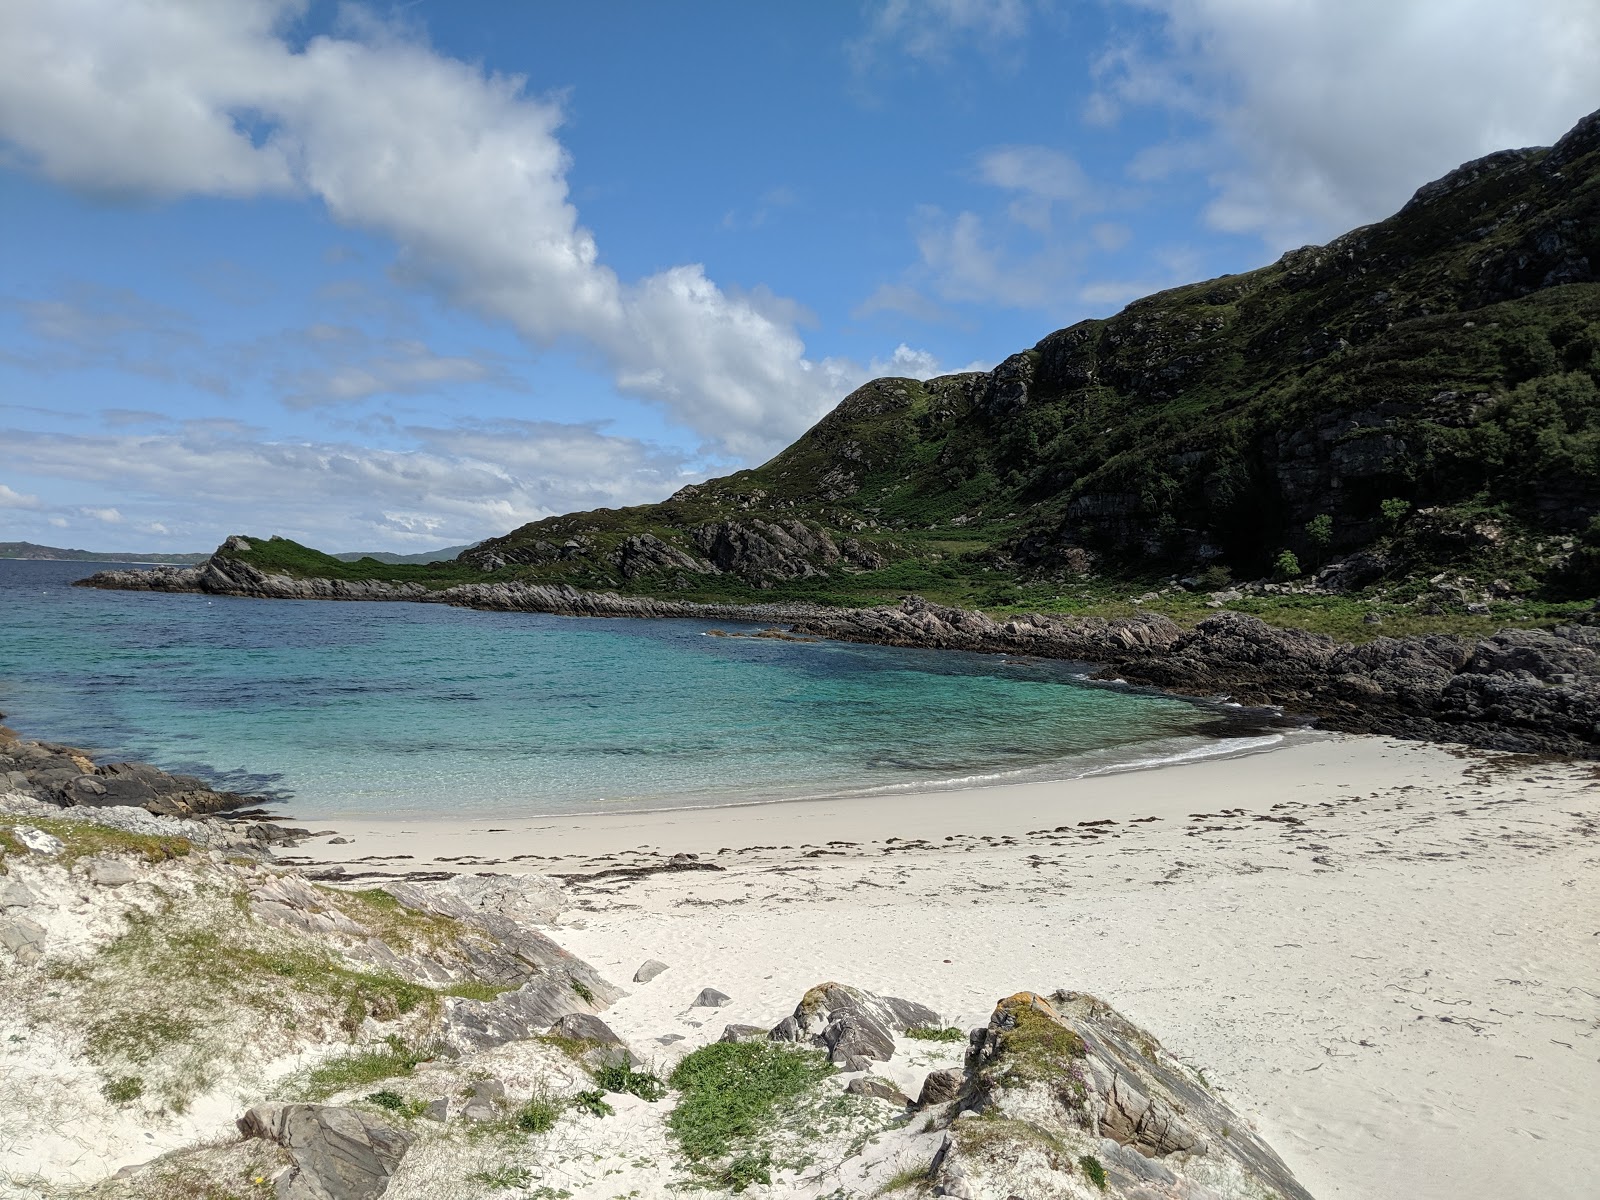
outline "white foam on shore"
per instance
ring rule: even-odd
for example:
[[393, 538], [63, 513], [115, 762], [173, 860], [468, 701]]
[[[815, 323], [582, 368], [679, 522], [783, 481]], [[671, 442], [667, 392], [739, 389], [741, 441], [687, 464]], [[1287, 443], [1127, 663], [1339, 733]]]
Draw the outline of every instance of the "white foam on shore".
[[1285, 740], [1284, 734], [1271, 734], [1258, 737], [1226, 739], [1178, 753], [1128, 761], [1085, 771], [1075, 777], [1084, 778], [1154, 768], [1216, 758], [1232, 757], [1265, 750], [1281, 745]]

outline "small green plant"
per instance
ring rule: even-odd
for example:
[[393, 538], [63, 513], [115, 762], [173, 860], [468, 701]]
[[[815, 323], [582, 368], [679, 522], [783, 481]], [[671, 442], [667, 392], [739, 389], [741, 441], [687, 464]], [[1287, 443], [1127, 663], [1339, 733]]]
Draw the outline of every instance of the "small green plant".
[[416, 1117], [421, 1115], [427, 1106], [425, 1101], [406, 1098], [391, 1089], [383, 1089], [364, 1097], [367, 1101], [388, 1111], [407, 1117]]
[[1282, 581], [1292, 580], [1301, 576], [1302, 572], [1298, 558], [1292, 551], [1285, 549], [1278, 554], [1274, 562], [1273, 574], [1275, 579]]
[[1107, 1190], [1108, 1182], [1106, 1171], [1098, 1159], [1091, 1155], [1084, 1155], [1079, 1158], [1078, 1163], [1086, 1178], [1101, 1191]]
[[1222, 590], [1230, 586], [1233, 581], [1232, 571], [1226, 565], [1214, 564], [1201, 571], [1198, 577], [1199, 589], [1206, 592]]
[[593, 1073], [594, 1080], [604, 1091], [631, 1094], [652, 1103], [661, 1100], [667, 1094], [667, 1086], [659, 1077], [651, 1073], [637, 1071], [626, 1059], [615, 1059], [604, 1064]]
[[528, 1167], [512, 1164], [504, 1164], [473, 1174], [468, 1177], [470, 1181], [484, 1184], [495, 1189], [529, 1188], [533, 1181], [532, 1171]]
[[139, 1077], [129, 1075], [110, 1080], [102, 1087], [102, 1095], [109, 1101], [118, 1105], [130, 1103], [144, 1094], [144, 1083]]
[[1331, 515], [1325, 513], [1317, 516], [1307, 522], [1304, 527], [1307, 537], [1311, 544], [1319, 549], [1324, 549], [1331, 543], [1333, 531], [1333, 520]]
[[596, 1001], [591, 989], [583, 982], [572, 978], [569, 982], [572, 989], [585, 1003], [592, 1004]]
[[573, 1106], [598, 1117], [611, 1116], [615, 1110], [605, 1099], [606, 1092], [600, 1088], [578, 1092], [571, 1098]]
[[733, 1158], [723, 1173], [723, 1181], [732, 1193], [741, 1193], [754, 1183], [770, 1184], [772, 1160], [770, 1152], [763, 1151], [759, 1153], [743, 1153]]
[[1412, 507], [1409, 501], [1399, 498], [1392, 498], [1381, 501], [1380, 510], [1383, 522], [1391, 530], [1398, 527]]
[[527, 1133], [546, 1133], [554, 1127], [560, 1116], [562, 1106], [559, 1100], [551, 1096], [536, 1094], [519, 1108], [514, 1117], [514, 1123], [517, 1128]]
[[939, 1042], [958, 1042], [965, 1041], [967, 1035], [959, 1029], [954, 1027], [919, 1026], [908, 1028], [905, 1032], [906, 1037], [919, 1040]]

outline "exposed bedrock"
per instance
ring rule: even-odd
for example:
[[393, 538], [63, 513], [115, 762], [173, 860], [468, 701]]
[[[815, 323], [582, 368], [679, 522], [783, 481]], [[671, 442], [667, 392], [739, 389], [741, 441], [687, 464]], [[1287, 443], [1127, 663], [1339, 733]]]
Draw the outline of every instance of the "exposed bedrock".
[[1142, 1198], [1310, 1200], [1310, 1196], [1273, 1150], [1251, 1130], [1249, 1122], [1162, 1048], [1156, 1039], [1092, 996], [1060, 990], [1048, 998], [1024, 991], [998, 1002], [986, 1027], [972, 1031], [959, 1093], [933, 1117], [947, 1131], [930, 1174], [939, 1193], [966, 1198], [1025, 1196]]

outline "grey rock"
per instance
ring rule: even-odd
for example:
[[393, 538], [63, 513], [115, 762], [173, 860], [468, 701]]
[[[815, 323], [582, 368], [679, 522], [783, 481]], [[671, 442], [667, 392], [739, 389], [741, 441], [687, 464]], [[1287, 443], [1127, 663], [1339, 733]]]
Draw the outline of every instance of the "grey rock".
[[439, 1097], [429, 1102], [422, 1112], [421, 1116], [426, 1119], [438, 1122], [444, 1122], [448, 1119], [451, 1103], [449, 1097]]
[[620, 1058], [632, 1063], [637, 1061], [624, 1041], [601, 1019], [589, 1013], [575, 1012], [568, 1013], [550, 1027], [549, 1033], [554, 1036], [593, 1044], [596, 1055], [602, 1058]]
[[864, 1075], [851, 1081], [845, 1089], [848, 1094], [870, 1097], [886, 1101], [898, 1107], [910, 1107], [911, 1101], [893, 1083], [881, 1077], [870, 1075]]
[[916, 1104], [917, 1108], [924, 1109], [948, 1103], [956, 1099], [962, 1088], [964, 1077], [962, 1071], [951, 1069], [931, 1071], [924, 1079]]
[[126, 859], [114, 858], [102, 858], [91, 861], [88, 868], [88, 875], [91, 882], [98, 886], [112, 888], [120, 887], [138, 880], [140, 874]]
[[396, 1168], [412, 1144], [410, 1135], [355, 1109], [309, 1104], [264, 1104], [249, 1109], [236, 1123], [245, 1138], [263, 1138], [286, 1149], [293, 1165], [277, 1179], [276, 1193], [280, 1200], [374, 1200], [383, 1195]]
[[7, 920], [0, 920], [0, 945], [13, 952], [18, 962], [26, 966], [38, 962], [42, 957], [47, 940], [47, 931], [42, 925], [25, 917], [14, 917]]
[[886, 1062], [894, 1056], [894, 1035], [878, 1020], [866, 1012], [844, 1012], [829, 1023], [822, 1032], [821, 1036], [832, 1060], [837, 1063], [850, 1059], [870, 1059]]
[[633, 976], [633, 983], [648, 983], [665, 971], [669, 969], [668, 965], [657, 960], [652, 959], [645, 962], [637, 969]]
[[[1171, 1057], [1154, 1038], [1093, 997], [1063, 990], [1048, 998], [1024, 992], [999, 1001], [987, 1026], [973, 1034], [959, 1095], [964, 1117], [1000, 1118], [952, 1121], [934, 1178], [936, 1186], [958, 1178], [982, 1195], [999, 1186], [995, 1164], [1028, 1162], [1027, 1171], [1042, 1194], [1068, 1194], [1077, 1156], [1092, 1153], [1105, 1168], [1111, 1200], [1213, 1196], [1259, 1200], [1311, 1200], [1291, 1172], [1241, 1117]], [[1039, 1156], [1032, 1135], [1007, 1146], [966, 1132], [979, 1127], [1004, 1130], [1010, 1121], [1023, 1121], [1064, 1143], [1069, 1152], [1063, 1163]]]
[[0, 877], [0, 909], [29, 907], [37, 902], [38, 898], [26, 885], [15, 879]]
[[932, 1008], [898, 998], [883, 997], [846, 985], [830, 982], [809, 989], [792, 1014], [769, 1033], [772, 1040], [803, 1041], [826, 1048], [835, 1064], [850, 1061], [888, 1061], [894, 1054], [894, 1034], [910, 1027], [939, 1024], [940, 1017]]
[[505, 1086], [500, 1080], [476, 1080], [471, 1086], [470, 1094], [461, 1109], [463, 1119], [474, 1122], [485, 1122], [497, 1119], [503, 1108], [505, 1100]]
[[448, 998], [444, 1002], [443, 1027], [441, 1042], [447, 1052], [458, 1054], [497, 1046], [542, 1034], [567, 1014], [582, 1010], [583, 1003], [566, 978], [540, 977], [492, 1000], [484, 1001]]
[[702, 990], [697, 996], [690, 1007], [721, 1007], [733, 1002], [731, 997], [713, 988], [708, 987]]
[[731, 1023], [724, 1027], [724, 1031], [718, 1040], [722, 1043], [738, 1043], [766, 1039], [769, 1033], [764, 1027], [746, 1024]]

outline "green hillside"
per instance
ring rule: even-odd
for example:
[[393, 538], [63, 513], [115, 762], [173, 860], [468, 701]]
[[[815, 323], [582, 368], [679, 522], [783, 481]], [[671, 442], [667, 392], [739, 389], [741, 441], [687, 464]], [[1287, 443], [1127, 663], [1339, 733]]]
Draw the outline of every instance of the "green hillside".
[[1180, 578], [1201, 592], [1237, 579], [1299, 578], [1342, 560], [1341, 590], [1375, 589], [1398, 603], [1421, 599], [1444, 572], [1494, 596], [1552, 602], [1594, 595], [1600, 582], [1600, 113], [1551, 148], [1499, 152], [1426, 186], [1394, 217], [1250, 271], [1139, 299], [1114, 317], [1061, 329], [987, 373], [869, 382], [766, 465], [684, 489], [662, 504], [565, 515], [529, 524], [463, 553], [457, 568], [426, 568], [440, 584], [471, 574], [694, 599], [804, 598], [844, 604], [880, 600], [912, 591], [970, 607], [1069, 607]]

